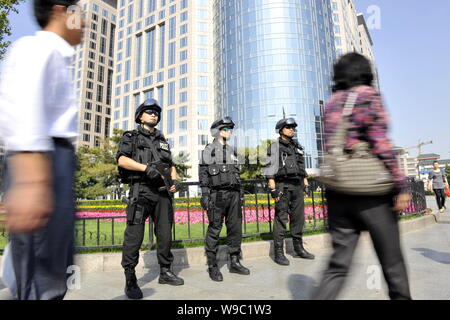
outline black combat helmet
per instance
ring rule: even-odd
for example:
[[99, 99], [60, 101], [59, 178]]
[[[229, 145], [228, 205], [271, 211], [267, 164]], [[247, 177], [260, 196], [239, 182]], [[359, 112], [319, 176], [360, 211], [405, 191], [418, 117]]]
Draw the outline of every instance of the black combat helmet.
[[158, 124], [161, 118], [161, 112], [162, 110], [158, 103], [159, 102], [154, 99], [148, 99], [143, 103], [136, 109], [135, 116], [135, 122], [137, 123], [141, 123], [140, 121], [140, 117], [143, 112], [147, 110], [154, 110], [158, 112], [158, 119], [157, 124]]
[[275, 129], [276, 133], [280, 133], [280, 130], [287, 126], [292, 126], [296, 127], [298, 126], [294, 118], [287, 118], [289, 119], [284, 118], [277, 122]]
[[235, 127], [235, 124], [230, 117], [224, 117], [222, 118], [217, 120], [213, 122], [210, 129], [211, 129], [211, 134], [214, 138], [217, 135], [222, 128], [228, 127], [232, 129]]

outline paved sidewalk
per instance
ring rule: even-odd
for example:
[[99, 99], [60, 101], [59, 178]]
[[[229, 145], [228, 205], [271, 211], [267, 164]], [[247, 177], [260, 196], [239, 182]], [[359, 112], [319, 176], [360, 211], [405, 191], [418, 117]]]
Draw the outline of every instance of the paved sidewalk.
[[[288, 257], [292, 264], [287, 267], [276, 265], [270, 257], [247, 260], [243, 262], [253, 272], [249, 277], [229, 273], [226, 264], [221, 269], [225, 280], [221, 283], [215, 283], [209, 279], [206, 266], [189, 267], [175, 270], [177, 274], [185, 279], [185, 286], [175, 287], [158, 284], [158, 270], [138, 274], [138, 278], [144, 294], [144, 299], [159, 300], [173, 299], [178, 300], [198, 299], [203, 300], [214, 299], [241, 300], [258, 299], [265, 300], [288, 299], [301, 300], [309, 298], [312, 290], [317, 284], [326, 265], [331, 251], [329, 249], [316, 252], [316, 259], [312, 261]], [[450, 299], [450, 215], [446, 213], [443, 223], [432, 226], [420, 231], [407, 234], [402, 237], [403, 250], [408, 264], [412, 295], [414, 299]], [[362, 239], [358, 246], [350, 276], [346, 286], [339, 299], [387, 299], [385, 284], [381, 275], [382, 290], [371, 290], [366, 287], [369, 277], [367, 273], [369, 266], [379, 265], [370, 241]], [[122, 272], [114, 272], [85, 274], [82, 280], [81, 290], [72, 291], [67, 295], [66, 299], [126, 299], [123, 292], [124, 281]]]
[[[301, 300], [310, 298], [312, 289], [316, 286], [327, 263], [331, 250], [324, 249], [314, 252], [316, 259], [312, 261], [294, 258], [288, 254], [291, 265], [287, 267], [277, 266], [270, 257], [244, 260], [243, 264], [251, 269], [251, 276], [242, 276], [229, 273], [226, 265], [220, 266], [225, 280], [221, 283], [215, 283], [209, 279], [206, 266], [175, 268], [174, 272], [185, 279], [185, 286], [177, 287], [158, 284], [158, 269], [138, 271], [139, 284], [144, 292], [144, 299], [155, 300], [206, 300], [210, 299], [243, 300], [259, 299], [264, 300], [288, 299]], [[413, 299], [450, 299], [450, 215], [448, 210], [440, 223], [416, 232], [409, 233], [402, 236], [402, 244], [408, 267]], [[381, 279], [382, 289], [369, 289], [367, 283], [370, 277], [368, 273], [371, 267], [379, 265], [370, 241], [363, 236], [355, 253], [353, 264], [346, 286], [338, 299], [377, 300], [387, 299], [386, 288], [382, 274]], [[123, 293], [124, 279], [122, 271], [112, 271], [108, 272], [96, 272], [82, 274], [81, 289], [69, 291], [66, 300], [80, 299], [113, 299], [118, 300], [127, 299]], [[10, 299], [8, 291], [0, 282], [0, 299]], [[434, 199], [430, 197], [430, 208]]]

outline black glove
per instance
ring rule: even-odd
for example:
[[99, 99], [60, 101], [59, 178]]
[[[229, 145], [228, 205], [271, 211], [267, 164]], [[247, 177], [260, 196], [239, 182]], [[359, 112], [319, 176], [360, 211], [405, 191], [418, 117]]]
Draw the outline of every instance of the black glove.
[[155, 179], [159, 177], [160, 175], [158, 171], [151, 165], [147, 165], [145, 172], [145, 175], [150, 179]]
[[271, 190], [270, 192], [273, 199], [279, 198], [281, 193], [278, 189], [273, 189], [275, 190]]
[[207, 210], [208, 209], [211, 198], [210, 194], [203, 194], [201, 198], [200, 204], [201, 202], [201, 207], [205, 210]]
[[305, 185], [304, 190], [305, 193], [308, 197], [311, 196], [311, 191], [309, 185]]
[[177, 191], [179, 191], [180, 184], [181, 183], [176, 180], [173, 180], [173, 184], [176, 188]]

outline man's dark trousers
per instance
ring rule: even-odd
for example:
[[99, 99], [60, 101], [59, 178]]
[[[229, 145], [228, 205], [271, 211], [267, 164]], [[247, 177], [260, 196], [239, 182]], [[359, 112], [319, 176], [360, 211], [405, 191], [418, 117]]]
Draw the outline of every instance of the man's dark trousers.
[[230, 255], [240, 255], [241, 250], [242, 230], [242, 211], [240, 197], [240, 192], [235, 190], [220, 190], [211, 192], [211, 208], [207, 211], [209, 224], [205, 239], [205, 250], [209, 266], [217, 263], [216, 257], [218, 249], [219, 237], [223, 224], [223, 220], [225, 219], [227, 230], [227, 243]]
[[[304, 186], [301, 181], [296, 184], [280, 183], [277, 185], [283, 193], [279, 201], [275, 205], [275, 217], [273, 233], [274, 243], [282, 243], [287, 227], [287, 223], [289, 223], [290, 232], [294, 240], [302, 240], [304, 221], [304, 198], [303, 194], [304, 190]], [[288, 189], [284, 189], [285, 185]]]
[[143, 241], [145, 230], [145, 221], [149, 216], [154, 223], [155, 232], [157, 243], [157, 259], [161, 267], [170, 267], [174, 259], [171, 252], [172, 234], [171, 234], [174, 218], [172, 200], [166, 191], [160, 193], [157, 189], [141, 184], [139, 193], [138, 202], [145, 206], [144, 218], [141, 224], [137, 224], [127, 223], [124, 239], [122, 261], [122, 267], [126, 270], [133, 271], [139, 262], [139, 250]]
[[55, 149], [51, 154], [54, 191], [54, 210], [51, 215], [47, 226], [37, 231], [30, 233], [14, 233], [10, 234], [11, 247], [19, 300], [40, 300], [63, 299], [67, 290], [67, 279], [71, 274], [67, 273], [69, 266], [73, 265], [75, 200], [74, 189], [74, 174], [76, 166], [74, 148], [68, 141], [61, 139], [55, 139]]

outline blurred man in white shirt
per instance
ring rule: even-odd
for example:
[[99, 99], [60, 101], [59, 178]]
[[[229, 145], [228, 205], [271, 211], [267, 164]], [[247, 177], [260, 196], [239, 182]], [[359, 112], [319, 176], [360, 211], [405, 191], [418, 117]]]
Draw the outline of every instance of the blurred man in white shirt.
[[7, 190], [5, 198], [6, 222], [10, 235], [12, 255], [19, 299], [62, 299], [66, 292], [67, 267], [72, 264], [73, 258], [74, 199], [73, 188], [73, 179], [75, 168], [75, 157], [72, 143], [77, 135], [77, 118], [78, 110], [72, 85], [71, 64], [75, 51], [73, 47], [81, 43], [84, 24], [81, 9], [77, 4], [78, 0], [34, 0], [35, 17], [42, 29], [33, 36], [28, 36], [20, 39], [13, 44], [2, 66], [0, 86], [0, 122], [7, 153]]

